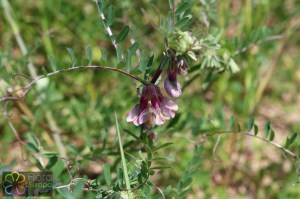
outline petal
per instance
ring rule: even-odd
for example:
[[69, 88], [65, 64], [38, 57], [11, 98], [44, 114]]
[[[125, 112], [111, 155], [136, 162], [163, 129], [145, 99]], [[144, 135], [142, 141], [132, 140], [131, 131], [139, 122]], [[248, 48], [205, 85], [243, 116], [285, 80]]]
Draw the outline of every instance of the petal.
[[162, 115], [161, 114], [157, 114], [155, 117], [155, 124], [157, 125], [161, 125], [165, 123], [165, 121]]
[[132, 122], [137, 118], [139, 109], [139, 104], [135, 105], [134, 107], [129, 113], [127, 117], [127, 122]]
[[148, 109], [144, 109], [140, 114], [137, 121], [139, 125], [140, 125], [148, 121], [150, 117], [150, 113]]
[[156, 88], [157, 90], [156, 86], [152, 85], [148, 86], [149, 88], [149, 94], [152, 96], [156, 96], [157, 94]]
[[175, 115], [175, 111], [172, 110], [166, 107], [163, 107], [162, 112], [162, 113], [166, 119], [169, 119], [174, 117]]
[[136, 117], [132, 122], [135, 124], [133, 125], [139, 126], [138, 121], [138, 117]]
[[181, 58], [177, 63], [176, 66], [176, 72], [178, 75], [182, 75], [183, 76], [187, 75], [187, 69], [188, 67], [184, 59]]
[[170, 81], [169, 78], [166, 78], [165, 83], [164, 81], [164, 85], [165, 89], [169, 96], [176, 98], [180, 96], [181, 94], [181, 87], [179, 83], [176, 78], [174, 81]]
[[174, 111], [177, 111], [178, 110], [178, 106], [175, 102], [170, 99], [166, 97], [163, 98], [164, 102], [164, 105], [168, 108]]
[[178, 67], [176, 70], [177, 74], [183, 76], [187, 75], [187, 68], [186, 68], [182, 66], [183, 67]]
[[156, 123], [155, 124], [156, 114], [155, 112], [151, 112], [150, 115], [149, 120], [145, 123], [148, 129], [149, 130], [153, 128]]

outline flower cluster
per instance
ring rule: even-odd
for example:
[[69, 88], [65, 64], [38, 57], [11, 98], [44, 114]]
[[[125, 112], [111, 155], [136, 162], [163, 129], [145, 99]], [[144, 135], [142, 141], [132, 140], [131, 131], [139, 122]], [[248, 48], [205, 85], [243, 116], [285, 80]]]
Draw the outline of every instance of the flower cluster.
[[169, 47], [171, 49], [176, 52], [176, 56], [183, 56], [194, 61], [198, 61], [197, 60], [195, 53], [201, 50], [203, 46], [203, 40], [198, 40], [189, 32], [183, 32], [179, 30], [175, 30], [174, 33], [171, 34], [168, 41]]
[[151, 129], [155, 125], [161, 125], [167, 120], [174, 117], [175, 113], [178, 109], [178, 105], [170, 99], [162, 95], [161, 91], [159, 87], [154, 85], [148, 85], [143, 87], [142, 93], [140, 99], [140, 103], [134, 106], [134, 107], [130, 112], [127, 117], [127, 122], [133, 122], [136, 126], [144, 124], [147, 129]]
[[165, 89], [169, 96], [176, 98], [180, 96], [182, 91], [181, 92], [181, 87], [176, 76], [179, 75], [183, 76], [187, 75], [187, 71], [188, 67], [186, 60], [191, 59], [189, 60], [197, 61], [195, 52], [196, 52], [202, 49], [202, 42], [197, 40], [194, 36], [192, 36], [190, 32], [183, 32], [177, 29], [170, 37], [168, 41], [171, 52], [174, 52], [171, 57], [169, 64], [168, 71], [168, 75], [164, 83]]
[[[196, 61], [196, 57], [195, 52], [200, 50], [202, 48], [201, 41], [197, 41], [195, 37], [191, 36], [191, 33], [182, 31], [176, 30], [170, 37], [168, 41], [170, 50], [169, 53], [170, 58], [167, 70], [167, 77], [164, 82], [164, 87], [167, 93], [170, 97], [177, 98], [181, 95], [182, 91], [181, 86], [177, 78], [177, 75], [183, 76], [187, 75], [188, 69], [188, 65], [186, 60], [190, 59]], [[134, 106], [134, 107], [130, 112], [127, 117], [127, 122], [132, 122], [136, 125], [144, 125], [148, 129], [152, 128], [155, 125], [162, 125], [166, 121], [174, 117], [178, 107], [176, 103], [170, 99], [162, 95], [160, 88], [157, 86], [151, 84], [143, 87], [142, 93], [140, 99], [140, 103]]]

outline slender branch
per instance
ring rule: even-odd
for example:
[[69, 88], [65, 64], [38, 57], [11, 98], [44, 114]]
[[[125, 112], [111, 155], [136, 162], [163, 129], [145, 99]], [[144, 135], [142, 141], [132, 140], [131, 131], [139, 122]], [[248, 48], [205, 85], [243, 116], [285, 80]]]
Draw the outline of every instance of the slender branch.
[[154, 76], [153, 77], [151, 81], [151, 83], [155, 84], [155, 83], [160, 76], [163, 71], [162, 65], [163, 59], [164, 61], [165, 56], [163, 56], [159, 65], [159, 66], [156, 71]]
[[34, 78], [24, 74], [16, 73], [18, 74], [13, 75], [11, 79], [13, 80], [15, 78], [19, 76], [24, 77], [31, 80], [34, 80]]
[[215, 153], [219, 144], [221, 139], [221, 135], [219, 134], [216, 142], [213, 148], [213, 159], [216, 163], [217, 161], [215, 158]]
[[53, 187], [56, 189], [60, 189], [64, 188], [71, 189], [69, 188], [77, 182], [75, 181], [89, 181], [87, 179], [81, 178], [74, 178], [74, 180], [73, 178], [69, 184], [56, 187]]
[[[6, 111], [3, 112], [5, 118], [14, 134], [17, 140], [17, 141], [19, 144], [21, 150], [21, 154], [22, 160], [26, 160], [25, 153], [24, 155], [23, 145], [25, 145], [25, 142], [22, 141], [17, 130], [16, 130], [14, 126], [9, 119], [9, 117]], [[4, 110], [6, 110], [7, 102], [4, 102]]]
[[0, 98], [0, 102], [4, 102], [10, 100], [19, 100], [22, 98], [14, 97], [9, 96], [9, 97]]
[[235, 133], [251, 137], [253, 137], [268, 143], [280, 149], [291, 156], [293, 159], [298, 160], [299, 160], [298, 156], [294, 153], [288, 149], [281, 145], [272, 141], [271, 141], [266, 138], [260, 137], [250, 133], [242, 133], [234, 131], [217, 131], [219, 132], [210, 133], [212, 134], [207, 134], [207, 136], [212, 136], [216, 134], [221, 135], [219, 134], [224, 134]]
[[40, 80], [44, 78], [56, 75], [60, 73], [65, 72], [83, 69], [101, 69], [106, 70], [115, 71], [128, 76], [144, 84], [144, 85], [148, 85], [151, 84], [147, 81], [135, 75], [131, 74], [127, 72], [113, 67], [107, 66], [75, 66], [77, 67], [72, 67], [65, 69], [58, 70], [53, 72], [49, 73], [46, 75], [39, 76], [30, 82], [24, 87], [21, 89], [23, 92], [20, 98], [10, 97], [8, 97], [0, 98], [0, 102], [8, 100], [14, 100], [23, 99], [23, 98], [31, 87], [34, 84]]

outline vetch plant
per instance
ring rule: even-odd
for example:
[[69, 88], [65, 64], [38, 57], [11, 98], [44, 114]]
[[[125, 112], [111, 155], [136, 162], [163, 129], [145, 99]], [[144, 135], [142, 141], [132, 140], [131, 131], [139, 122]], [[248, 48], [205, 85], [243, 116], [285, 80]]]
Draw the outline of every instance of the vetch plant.
[[[299, 154], [294, 153], [290, 148], [296, 140], [297, 132], [287, 138], [284, 146], [275, 142], [275, 133], [268, 121], [264, 127], [264, 137], [252, 116], [246, 125], [242, 125], [233, 117], [229, 118], [230, 128], [226, 126], [223, 114], [217, 114], [216, 121], [204, 115], [199, 119], [185, 109], [188, 105], [192, 109], [199, 106], [187, 99], [185, 89], [198, 79], [200, 83], [190, 89], [196, 94], [192, 98], [211, 98], [212, 93], [216, 95], [223, 95], [229, 76], [243, 70], [236, 60], [236, 56], [250, 49], [251, 43], [241, 47], [235, 43], [221, 37], [222, 31], [208, 28], [210, 24], [205, 17], [201, 19], [207, 28], [198, 28], [192, 14], [194, 1], [189, 0], [180, 2], [169, 0], [168, 15], [162, 15], [157, 25], [152, 21], [155, 30], [163, 37], [163, 44], [158, 41], [147, 41], [151, 44], [164, 47], [153, 52], [142, 42], [135, 39], [134, 24], [130, 21], [121, 21], [123, 25], [118, 34], [114, 34], [118, 15], [115, 7], [104, 0], [96, 0], [93, 8], [97, 11], [115, 54], [101, 46], [101, 52], [95, 53], [94, 47], [88, 46], [80, 65], [73, 49], [66, 48], [72, 63], [63, 68], [52, 56], [48, 56], [50, 67], [42, 67], [43, 75], [38, 75], [34, 66], [29, 59], [30, 76], [19, 72], [11, 76], [12, 80], [20, 79], [25, 85], [6, 90], [6, 96], [0, 99], [3, 105], [3, 114], [21, 147], [26, 149], [41, 170], [53, 170], [56, 177], [61, 177], [61, 183], [56, 185], [55, 189], [60, 196], [67, 198], [75, 197], [108, 198], [184, 198], [193, 191], [193, 183], [204, 166], [205, 142], [213, 141], [212, 155], [214, 160], [221, 144], [222, 135], [242, 135], [263, 141], [280, 149], [284, 155], [291, 157], [294, 161], [299, 184], [300, 168]], [[107, 74], [118, 73], [118, 76], [109, 76], [108, 80], [111, 84], [122, 82], [128, 87], [134, 87], [136, 92], [129, 91], [131, 97], [126, 97], [122, 87], [116, 93], [117, 97], [109, 100], [114, 101], [112, 108], [100, 110], [106, 115], [93, 110], [100, 106], [105, 106], [109, 97], [102, 96], [99, 104], [93, 92], [87, 99], [87, 106], [81, 106], [78, 100], [72, 98], [69, 103], [70, 108], [56, 101], [65, 117], [70, 117], [69, 124], [72, 128], [65, 131], [77, 131], [85, 138], [85, 146], [75, 146], [61, 136], [67, 133], [59, 128], [60, 121], [55, 118], [50, 107], [42, 101], [48, 100], [52, 106], [51, 97], [61, 99], [60, 93], [55, 91], [51, 83], [52, 77], [77, 71], [83, 72], [85, 70], [106, 70]], [[38, 120], [34, 123], [41, 123], [42, 128], [49, 129], [53, 133], [46, 136], [53, 138], [57, 152], [49, 151], [41, 142], [41, 137], [32, 132], [27, 133], [27, 141], [23, 141], [12, 121], [13, 116], [9, 114], [9, 109], [14, 108], [29, 116], [26, 122], [33, 118], [38, 118], [40, 113], [32, 114], [25, 106], [19, 105], [20, 101], [31, 95], [30, 88], [37, 97], [34, 102], [40, 106], [42, 114], [44, 110], [47, 118], [47, 125]], [[189, 161], [180, 161], [180, 158], [166, 155], [182, 145], [182, 140], [188, 140], [191, 144], [183, 155], [188, 157]], [[85, 175], [94, 169], [84, 170], [83, 160], [92, 161], [97, 160], [101, 162], [101, 170], [96, 174]], [[161, 182], [170, 186], [160, 188], [161, 184], [153, 176], [165, 175], [169, 181], [173, 176], [176, 182]], [[218, 81], [218, 90], [206, 93], [212, 84]], [[93, 125], [100, 123], [105, 132], [94, 131]], [[178, 163], [182, 169], [176, 177], [178, 171], [172, 167]], [[125, 115], [115, 108], [127, 107]], [[167, 143], [161, 138], [167, 134], [171, 134]], [[192, 132], [194, 138], [190, 141], [187, 135]], [[244, 79], [247, 85], [252, 73]], [[92, 132], [99, 136], [91, 139]], [[87, 92], [95, 85], [88, 85]], [[17, 33], [17, 41], [23, 41]], [[23, 48], [25, 44], [21, 42], [18, 47]], [[4, 8], [9, 9], [8, 3], [4, 4]], [[173, 172], [165, 174], [167, 168]], [[214, 135], [218, 136], [217, 140], [212, 140]], [[159, 12], [165, 13], [163, 6]], [[124, 78], [132, 80], [129, 84]], [[181, 132], [175, 136], [174, 131]], [[96, 54], [101, 56], [95, 60]], [[107, 93], [115, 91], [108, 89]], [[206, 6], [211, 6], [201, 1]], [[26, 50], [23, 56], [27, 56]], [[31, 131], [37, 130], [32, 127]]]

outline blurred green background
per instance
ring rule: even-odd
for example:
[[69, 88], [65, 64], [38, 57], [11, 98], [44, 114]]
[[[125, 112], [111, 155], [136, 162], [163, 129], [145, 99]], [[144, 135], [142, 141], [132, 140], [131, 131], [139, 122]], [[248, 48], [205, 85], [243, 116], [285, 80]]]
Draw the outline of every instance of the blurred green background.
[[[161, 155], [169, 156], [173, 169], [163, 170], [153, 176], [151, 181], [164, 191], [169, 185], [176, 185], [188, 162], [192, 157], [193, 145], [203, 145], [203, 159], [197, 175], [193, 180], [192, 190], [186, 198], [300, 198], [300, 191], [293, 161], [283, 156], [280, 150], [259, 140], [236, 134], [222, 135], [218, 146], [213, 156], [214, 147], [219, 135], [211, 136], [205, 134], [212, 129], [219, 128], [227, 130], [230, 118], [233, 114], [241, 124], [245, 124], [250, 116], [254, 116], [256, 124], [262, 129], [265, 122], [270, 120], [276, 134], [274, 142], [284, 144], [286, 137], [300, 128], [300, 55], [300, 2], [296, 0], [277, 1], [267, 0], [238, 0], [226, 1], [192, 0], [192, 10], [194, 22], [192, 28], [199, 33], [212, 33], [219, 36], [224, 46], [236, 53], [235, 60], [241, 69], [239, 73], [233, 74], [226, 72], [212, 76], [214, 80], [204, 87], [206, 75], [197, 70], [191, 71], [181, 84], [187, 84], [182, 96], [175, 102], [180, 106], [176, 118], [154, 130], [158, 132], [157, 143], [171, 142], [176, 143], [160, 152]], [[129, 130], [138, 134], [139, 130], [132, 124], [126, 123], [126, 115], [137, 102], [138, 98], [131, 80], [117, 73], [99, 70], [83, 70], [59, 74], [43, 81], [29, 91], [23, 101], [14, 101], [8, 104], [7, 108], [10, 124], [4, 117], [0, 116], [0, 164], [2, 170], [9, 168], [34, 170], [40, 170], [44, 166], [54, 171], [56, 176], [67, 176], [60, 161], [55, 161], [55, 154], [64, 155], [80, 168], [78, 174], [93, 179], [101, 175], [103, 162], [107, 162], [113, 165], [119, 158], [113, 154], [119, 150], [115, 132], [114, 111], [117, 111], [122, 132], [123, 144], [133, 139], [123, 129]], [[10, 87], [16, 89], [25, 85], [30, 80], [19, 76], [12, 79], [13, 75], [18, 73], [30, 75], [27, 66], [31, 58], [37, 74], [43, 74], [42, 67], [50, 71], [48, 56], [54, 57], [59, 68], [70, 67], [71, 61], [66, 48], [73, 48], [79, 64], [85, 56], [86, 47], [90, 45], [93, 50], [93, 62], [98, 65], [101, 55], [101, 46], [108, 50], [108, 65], [113, 66], [116, 62], [115, 51], [101, 22], [95, 3], [91, 1], [42, 0], [10, 1], [8, 7], [4, 6], [4, 0], [0, 1], [0, 98], [6, 96]], [[113, 0], [109, 2], [114, 5], [116, 15], [112, 30], [116, 35], [126, 23], [131, 29], [129, 37], [123, 45], [124, 49], [130, 46], [130, 41], [140, 41], [140, 48], [156, 55], [154, 67], [159, 64], [159, 57], [164, 50], [164, 36], [155, 26], [162, 16], [166, 16], [169, 11], [168, 2], [151, 0], [133, 1], [125, 0], [121, 2]], [[13, 133], [13, 127], [23, 141], [35, 143], [38, 148], [25, 147], [25, 158]], [[13, 30], [17, 31], [24, 41], [28, 54], [24, 56], [18, 44]], [[133, 57], [133, 66], [138, 65], [138, 57]], [[101, 149], [107, 136], [106, 151]], [[10, 18], [16, 22], [15, 26], [11, 23]], [[292, 147], [291, 151], [297, 151], [296, 147]], [[7, 16], [7, 9], [12, 16]], [[209, 21], [209, 29], [205, 24]]]

